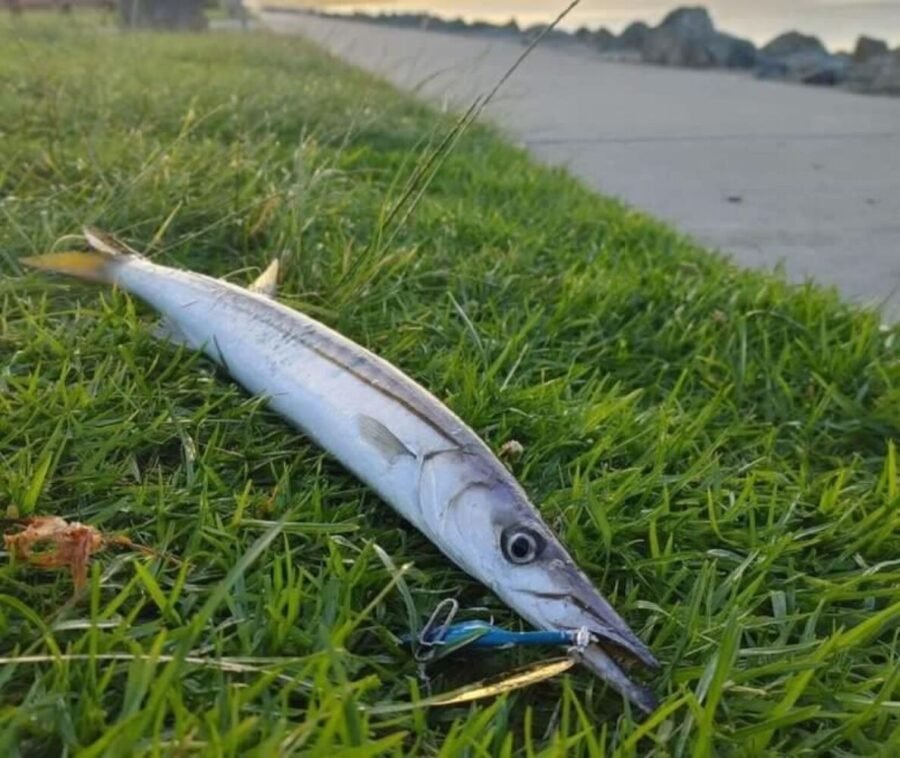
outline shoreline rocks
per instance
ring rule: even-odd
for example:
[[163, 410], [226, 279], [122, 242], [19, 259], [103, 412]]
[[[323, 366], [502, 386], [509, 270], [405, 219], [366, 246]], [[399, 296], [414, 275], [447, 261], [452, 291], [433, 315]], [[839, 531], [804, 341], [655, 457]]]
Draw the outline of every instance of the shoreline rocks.
[[890, 51], [886, 42], [863, 35], [858, 38], [853, 55], [853, 61], [856, 63], [864, 63], [871, 59], [887, 55]]
[[857, 63], [850, 68], [845, 81], [847, 88], [861, 93], [900, 96], [900, 47], [892, 52], [871, 58], [862, 63]]
[[781, 79], [794, 82], [832, 86], [843, 82], [850, 65], [850, 61], [838, 55], [831, 55], [818, 38], [795, 31], [789, 31], [778, 36], [762, 47], [759, 51], [759, 60], [755, 71], [756, 77], [764, 79]]
[[672, 66], [700, 68], [751, 68], [756, 64], [757, 51], [754, 43], [717, 31], [708, 12], [704, 7], [683, 7], [670, 12], [658, 26], [647, 31], [641, 47], [642, 60], [647, 63]]
[[202, 0], [118, 0], [117, 4], [120, 24], [127, 28], [144, 28], [198, 31], [205, 30], [208, 26], [208, 20], [205, 14]]
[[[553, 29], [543, 37], [542, 43], [595, 53], [609, 60], [673, 67], [752, 71], [756, 78], [830, 87], [839, 87], [866, 94], [900, 95], [900, 47], [892, 52], [886, 42], [863, 35], [859, 37], [853, 53], [831, 53], [818, 38], [794, 30], [780, 34], [759, 49], [752, 41], [717, 30], [707, 8], [700, 6], [687, 6], [674, 9], [654, 28], [641, 21], [632, 22], [619, 36], [604, 27], [593, 30], [583, 27], [574, 32]], [[451, 20], [425, 13], [405, 13], [369, 15], [361, 12], [349, 14], [331, 14], [321, 11], [297, 11], [334, 18], [346, 18], [371, 23], [452, 33], [475, 34], [513, 40], [529, 45], [548, 25], [534, 25], [521, 30], [514, 20], [502, 25], [481, 21], [469, 23], [460, 18]], [[262, 10], [286, 10], [266, 7]]]

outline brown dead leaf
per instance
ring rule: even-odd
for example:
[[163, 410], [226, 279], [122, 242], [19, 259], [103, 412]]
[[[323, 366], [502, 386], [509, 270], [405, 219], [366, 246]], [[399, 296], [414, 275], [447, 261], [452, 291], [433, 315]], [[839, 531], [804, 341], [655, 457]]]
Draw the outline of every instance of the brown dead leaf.
[[27, 518], [18, 523], [25, 528], [20, 532], [3, 534], [4, 545], [14, 559], [24, 561], [34, 566], [47, 569], [69, 568], [76, 591], [81, 589], [86, 583], [89, 564], [93, 554], [111, 545], [117, 545], [156, 555], [155, 551], [137, 545], [125, 536], [106, 536], [94, 527], [77, 522], [69, 522], [57, 516]]

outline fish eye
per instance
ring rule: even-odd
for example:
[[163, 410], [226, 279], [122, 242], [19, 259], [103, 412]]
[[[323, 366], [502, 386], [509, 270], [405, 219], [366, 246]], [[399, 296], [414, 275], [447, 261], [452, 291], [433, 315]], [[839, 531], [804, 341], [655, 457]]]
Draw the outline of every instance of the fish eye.
[[544, 538], [536, 531], [528, 527], [514, 526], [504, 530], [501, 535], [501, 550], [505, 558], [513, 564], [527, 564], [535, 560], [542, 553], [545, 543]]

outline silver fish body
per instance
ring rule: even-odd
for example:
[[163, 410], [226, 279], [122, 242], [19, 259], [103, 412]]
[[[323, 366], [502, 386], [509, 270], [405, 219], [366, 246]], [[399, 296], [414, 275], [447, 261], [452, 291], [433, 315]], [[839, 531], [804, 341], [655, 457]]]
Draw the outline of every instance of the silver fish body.
[[[169, 338], [204, 352], [251, 393], [266, 397], [270, 407], [328, 451], [434, 543], [449, 559], [488, 587], [529, 622], [540, 629], [588, 629], [595, 641], [579, 653], [584, 663], [645, 712], [656, 707], [652, 694], [626, 676], [616, 661], [625, 660], [655, 667], [656, 659], [582, 573], [534, 508], [518, 483], [482, 440], [437, 398], [392, 365], [319, 322], [264, 295], [224, 281], [193, 272], [158, 265], [130, 251], [122, 253], [110, 240], [90, 231], [85, 236], [101, 253], [52, 254], [25, 261], [37, 267], [113, 283], [139, 297], [160, 312]], [[61, 259], [65, 256], [94, 256], [87, 259]]]

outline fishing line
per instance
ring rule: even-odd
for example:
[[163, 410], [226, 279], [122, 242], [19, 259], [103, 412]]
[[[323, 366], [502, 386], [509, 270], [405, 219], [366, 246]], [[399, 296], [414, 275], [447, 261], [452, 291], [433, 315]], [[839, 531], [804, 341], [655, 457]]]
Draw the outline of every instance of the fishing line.
[[[442, 166], [444, 161], [467, 128], [477, 119], [503, 86], [544, 38], [555, 29], [558, 25], [574, 8], [580, 4], [581, 0], [573, 0], [564, 10], [534, 38], [489, 91], [476, 97], [454, 126], [422, 164], [414, 170], [400, 198], [388, 213], [382, 224], [382, 228], [388, 227], [409, 201], [408, 206], [385, 243], [384, 248], [390, 247], [396, 236], [418, 204], [434, 177]], [[416, 187], [421, 178], [422, 184]]]

